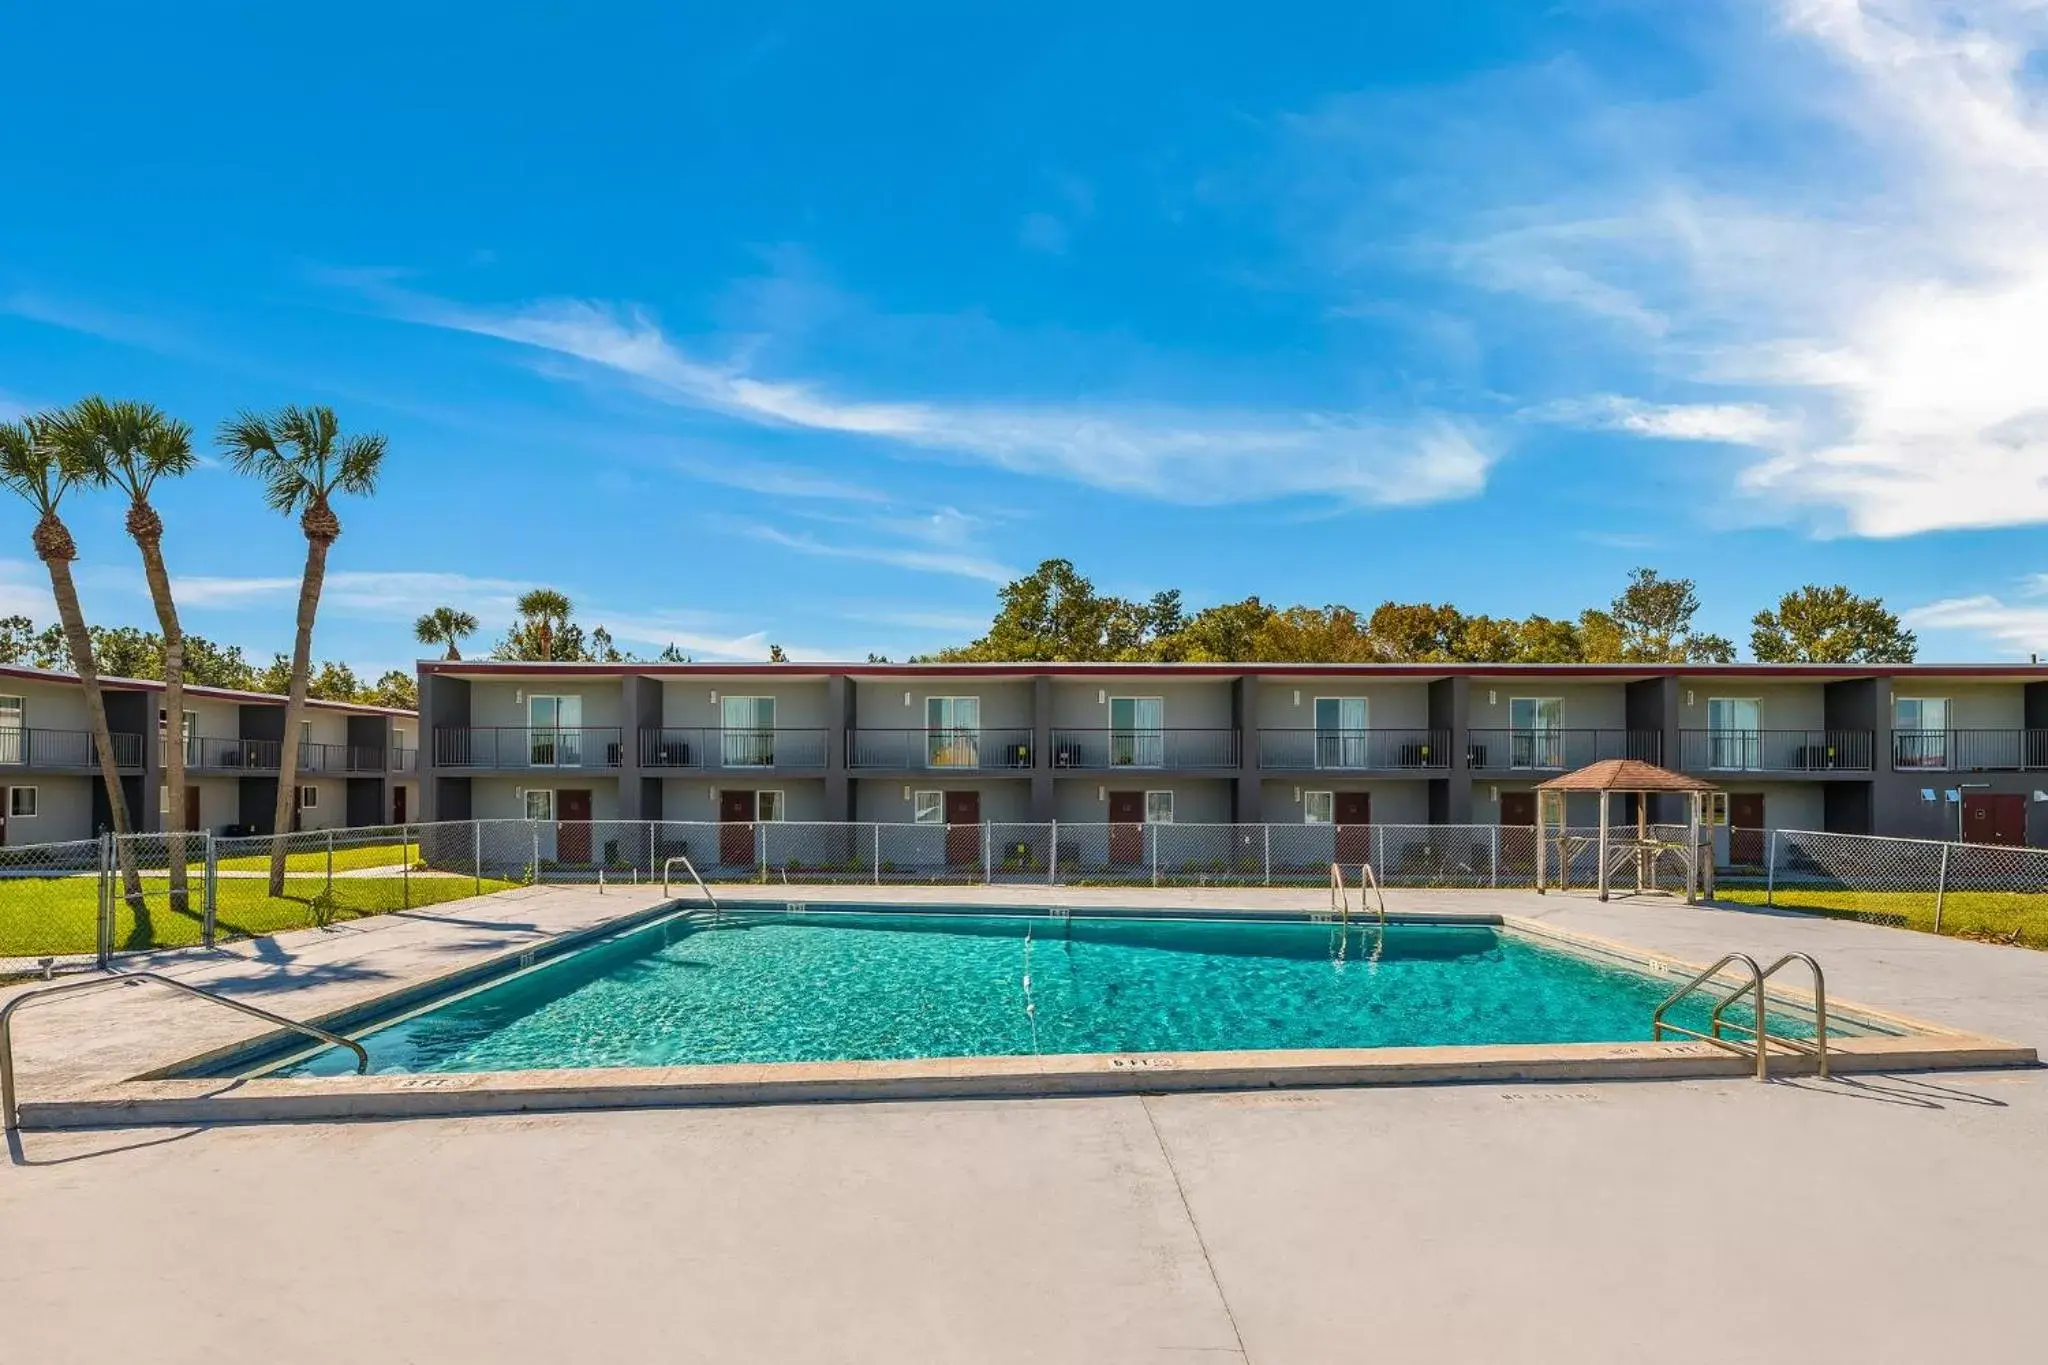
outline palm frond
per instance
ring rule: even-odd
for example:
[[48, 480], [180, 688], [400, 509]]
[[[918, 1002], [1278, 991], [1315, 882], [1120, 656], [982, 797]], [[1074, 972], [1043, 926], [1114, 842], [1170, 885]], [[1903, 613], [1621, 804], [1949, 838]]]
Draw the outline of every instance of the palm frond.
[[349, 438], [340, 446], [334, 479], [329, 488], [365, 497], [374, 493], [376, 480], [386, 451], [386, 439], [382, 434], [370, 433]]
[[252, 410], [245, 410], [222, 422], [216, 432], [216, 441], [234, 468], [241, 473], [256, 473], [259, 463], [266, 458], [281, 458], [277, 433], [273, 431], [270, 419]]
[[0, 422], [0, 484], [21, 496], [43, 514], [54, 512], [67, 488], [75, 480], [66, 473], [53, 439], [53, 429], [58, 414], [45, 413], [25, 416], [19, 422]]

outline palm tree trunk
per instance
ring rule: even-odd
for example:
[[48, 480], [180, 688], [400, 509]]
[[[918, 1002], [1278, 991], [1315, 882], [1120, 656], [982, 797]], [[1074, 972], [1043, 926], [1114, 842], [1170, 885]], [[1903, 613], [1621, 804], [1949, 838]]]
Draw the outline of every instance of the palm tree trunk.
[[281, 748], [273, 846], [269, 879], [269, 893], [274, 899], [284, 895], [289, 836], [295, 807], [299, 728], [306, 705], [310, 666], [311, 643], [319, 598], [324, 584], [325, 564], [331, 540], [324, 536], [307, 535], [307, 554], [298, 604], [291, 678], [284, 721], [285, 733]]
[[183, 726], [184, 652], [182, 632], [161, 547], [161, 523], [148, 503], [138, 502], [130, 513], [130, 529], [141, 551], [149, 592], [163, 633], [166, 728], [165, 777], [168, 800], [163, 816], [168, 842], [169, 899], [173, 912], [190, 912], [187, 881], [184, 796], [186, 785], [186, 739]]
[[[50, 554], [43, 558], [51, 579], [52, 592], [73, 666], [82, 684], [99, 768], [109, 799], [109, 809], [125, 897], [137, 915], [133, 941], [146, 944], [152, 937], [132, 840], [122, 837], [131, 833], [129, 814], [114, 752], [103, 698], [92, 655], [91, 644], [69, 565], [69, 554]], [[67, 545], [71, 544], [68, 532], [52, 513], [38, 529], [48, 528]]]

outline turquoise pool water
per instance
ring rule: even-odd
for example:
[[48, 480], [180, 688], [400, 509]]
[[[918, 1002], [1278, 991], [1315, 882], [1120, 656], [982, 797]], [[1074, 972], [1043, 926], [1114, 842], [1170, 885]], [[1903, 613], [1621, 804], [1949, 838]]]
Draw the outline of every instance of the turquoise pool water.
[[[460, 1072], [556, 1068], [999, 1055], [1648, 1040], [1651, 1014], [1674, 981], [1574, 955], [1489, 927], [1397, 925], [1349, 931], [1311, 923], [819, 912], [747, 916], [716, 928], [664, 920], [439, 1005], [362, 1037], [377, 1073]], [[354, 1069], [348, 1054], [320, 1053], [278, 1074], [337, 1074]], [[1702, 1028], [1704, 1004], [1673, 1018]], [[1803, 1025], [1789, 1018], [1778, 1025], [1796, 1035]]]

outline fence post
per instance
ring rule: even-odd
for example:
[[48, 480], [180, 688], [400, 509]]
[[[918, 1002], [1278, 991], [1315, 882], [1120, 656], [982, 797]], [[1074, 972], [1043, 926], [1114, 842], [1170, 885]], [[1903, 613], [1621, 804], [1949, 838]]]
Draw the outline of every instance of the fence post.
[[756, 859], [758, 865], [759, 881], [763, 884], [768, 883], [768, 867], [766, 853], [766, 823], [757, 819], [754, 824], [754, 836]]
[[408, 825], [401, 825], [401, 856], [404, 909], [411, 910], [410, 889], [410, 870], [412, 865], [410, 832]]
[[1374, 825], [1374, 865], [1376, 872], [1385, 870], [1384, 837], [1384, 826]]
[[1148, 822], [1141, 827], [1149, 839], [1151, 846], [1151, 883], [1156, 888], [1159, 884], [1158, 855], [1158, 826]]
[[1262, 824], [1262, 885], [1271, 886], [1271, 824]]
[[1050, 847], [1048, 881], [1049, 886], [1058, 884], [1058, 832], [1057, 819], [1050, 821]]
[[657, 859], [657, 823], [651, 820], [647, 824], [649, 856], [649, 868], [650, 884], [658, 872], [656, 865]]
[[98, 965], [101, 970], [107, 970], [110, 964], [113, 928], [113, 920], [111, 883], [113, 859], [111, 849], [112, 834], [103, 832], [99, 840], [99, 894], [97, 947]]
[[983, 825], [984, 858], [985, 870], [985, 885], [993, 885], [993, 865], [992, 822], [985, 821]]
[[1952, 844], [1944, 840], [1943, 845], [1937, 884], [1934, 914], [1934, 933], [1941, 933], [1946, 885], [1949, 872]]
[[204, 866], [202, 899], [203, 911], [202, 941], [204, 946], [210, 949], [215, 945], [217, 926], [218, 859], [215, 838], [211, 831], [206, 831], [204, 837]]
[[540, 885], [539, 830], [539, 822], [529, 821], [531, 840], [531, 859], [529, 885]]
[[881, 885], [881, 822], [875, 822], [872, 826], [874, 851], [872, 865], [874, 884]]
[[1497, 889], [1499, 885], [1500, 843], [1501, 832], [1500, 826], [1497, 822], [1491, 828], [1490, 886]]
[[480, 896], [481, 892], [481, 821], [473, 821], [474, 848], [475, 854], [475, 893]]
[[334, 844], [334, 833], [331, 827], [326, 832], [326, 859], [325, 894], [331, 899], [332, 895]]
[[1765, 906], [1770, 907], [1775, 906], [1775, 876], [1779, 844], [1784, 831], [1780, 828], [1769, 832], [1767, 839], [1767, 858], [1766, 862], [1767, 880]]

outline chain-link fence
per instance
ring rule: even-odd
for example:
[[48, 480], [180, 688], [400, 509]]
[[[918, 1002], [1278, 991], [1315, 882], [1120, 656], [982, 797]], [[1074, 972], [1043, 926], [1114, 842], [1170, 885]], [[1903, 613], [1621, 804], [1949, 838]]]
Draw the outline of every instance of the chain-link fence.
[[1898, 927], [2048, 948], [2048, 850], [2006, 845], [1903, 839], [1780, 829], [1769, 836], [1762, 877], [1722, 883], [1720, 897], [1810, 911]]
[[[883, 823], [481, 820], [231, 838], [202, 833], [138, 835], [0, 849], [0, 970], [33, 969], [43, 959], [96, 958], [254, 937], [538, 884], [653, 884], [667, 879], [673, 860], [686, 859], [707, 882], [806, 885], [979, 884], [1228, 887], [1323, 885], [1332, 863], [1372, 865], [1382, 886], [1410, 888], [1528, 888], [1538, 873], [1537, 831], [1519, 826], [994, 823], [965, 825]], [[2048, 850], [1782, 830], [1764, 836], [1756, 871], [1724, 871], [1718, 889], [1721, 899], [1784, 906], [1933, 931], [2048, 946]], [[1655, 826], [1646, 845], [1629, 828], [1611, 831], [1612, 884], [1678, 891], [1684, 884], [1683, 860], [1656, 845], [1682, 843], [1683, 826]], [[1576, 827], [1549, 833], [1541, 853], [1546, 885], [1586, 888], [1598, 882], [1599, 831]]]

